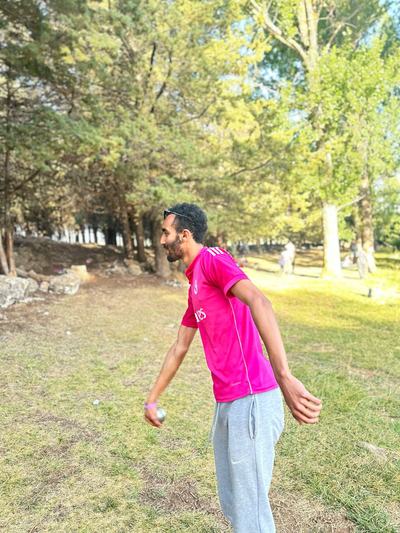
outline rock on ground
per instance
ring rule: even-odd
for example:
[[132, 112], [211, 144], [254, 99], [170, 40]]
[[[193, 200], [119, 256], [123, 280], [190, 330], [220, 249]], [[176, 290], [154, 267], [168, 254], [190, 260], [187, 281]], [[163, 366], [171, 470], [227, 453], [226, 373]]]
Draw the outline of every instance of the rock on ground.
[[142, 273], [142, 271], [139, 265], [137, 264], [130, 264], [128, 267], [128, 271], [130, 275], [137, 276], [141, 275]]
[[73, 274], [78, 277], [81, 281], [85, 282], [87, 279], [89, 274], [88, 273], [86, 265], [72, 265], [70, 269], [67, 269], [67, 272]]
[[38, 289], [39, 291], [39, 285], [37, 281], [31, 278], [27, 278], [29, 283], [29, 285], [28, 289], [29, 293], [36, 292]]
[[16, 302], [25, 298], [29, 291], [29, 281], [26, 279], [18, 277], [11, 277], [3, 275], [0, 275], [0, 308], [6, 308], [10, 306]]
[[69, 273], [58, 277], [52, 278], [50, 281], [50, 285], [49, 290], [56, 293], [61, 293], [73, 295], [78, 291], [81, 280], [73, 273]]
[[39, 291], [47, 293], [49, 291], [50, 283], [46, 281], [42, 281], [40, 284]]

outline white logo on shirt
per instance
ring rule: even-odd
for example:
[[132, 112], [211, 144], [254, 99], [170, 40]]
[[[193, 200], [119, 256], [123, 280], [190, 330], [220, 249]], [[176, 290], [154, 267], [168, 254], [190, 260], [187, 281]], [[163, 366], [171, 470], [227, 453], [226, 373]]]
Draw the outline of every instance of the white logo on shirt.
[[197, 280], [196, 278], [194, 286], [194, 294], [196, 295], [198, 293]]
[[206, 318], [206, 314], [203, 310], [202, 308], [194, 313], [197, 321], [198, 322]]

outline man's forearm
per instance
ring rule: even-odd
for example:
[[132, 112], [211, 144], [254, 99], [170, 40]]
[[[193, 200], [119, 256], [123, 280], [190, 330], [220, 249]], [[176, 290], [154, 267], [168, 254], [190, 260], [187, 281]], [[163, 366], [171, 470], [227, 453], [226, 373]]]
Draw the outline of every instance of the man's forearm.
[[267, 350], [270, 362], [276, 378], [278, 382], [283, 381], [291, 375], [289, 368], [285, 351], [281, 335], [279, 329], [271, 304], [267, 298], [260, 296], [251, 303], [250, 309], [254, 321]]
[[172, 347], [171, 347], [166, 356], [160, 373], [147, 399], [147, 404], [150, 405], [154, 403], [166, 388], [174, 376], [179, 368], [187, 352], [179, 349], [177, 340]]

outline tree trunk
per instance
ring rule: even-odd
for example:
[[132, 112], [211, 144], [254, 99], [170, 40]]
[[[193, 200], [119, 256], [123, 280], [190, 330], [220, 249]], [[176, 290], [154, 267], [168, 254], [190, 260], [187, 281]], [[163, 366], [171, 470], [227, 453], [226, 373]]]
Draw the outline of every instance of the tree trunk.
[[324, 260], [322, 274], [322, 278], [334, 278], [332, 279], [342, 278], [341, 270], [340, 255], [338, 231], [337, 209], [335, 205], [328, 203], [324, 204], [322, 213], [323, 219], [324, 241], [324, 248], [323, 252], [324, 256]]
[[98, 228], [97, 226], [93, 226], [93, 234], [95, 243], [98, 244]]
[[118, 195], [120, 211], [120, 220], [122, 228], [122, 234], [125, 252], [127, 256], [127, 258], [132, 259], [134, 256], [134, 251], [132, 241], [132, 236], [129, 221], [127, 206], [125, 198], [125, 194], [120, 184], [117, 184], [118, 191]]
[[5, 245], [5, 253], [9, 271], [8, 275], [12, 276], [16, 276], [16, 270], [13, 243], [13, 231], [10, 210], [10, 178], [9, 174], [10, 168], [10, 159], [11, 151], [7, 150], [5, 158], [4, 177], [5, 184], [4, 185], [4, 195], [5, 199], [4, 210]]
[[0, 265], [2, 269], [4, 275], [9, 275], [9, 270], [5, 251], [3, 245], [2, 234], [2, 230], [0, 225]]
[[137, 260], [140, 262], [146, 262], [147, 258], [146, 257], [144, 243], [143, 215], [144, 214], [137, 214], [132, 210], [131, 215], [133, 224], [135, 229], [134, 230], [136, 235], [137, 245]]
[[5, 232], [6, 255], [9, 267], [9, 276], [17, 276], [16, 269], [14, 253], [13, 230], [11, 223], [9, 223], [8, 227]]
[[69, 228], [67, 224], [64, 224], [63, 228], [65, 236], [66, 236], [66, 242], [69, 243], [70, 243], [70, 235]]
[[370, 272], [374, 272], [376, 268], [374, 257], [374, 238], [372, 214], [369, 177], [366, 169], [361, 176], [360, 192], [363, 197], [360, 202], [361, 206], [362, 230], [362, 243], [363, 249], [368, 253], [368, 267]]
[[49, 283], [53, 276], [49, 276], [38, 274], [35, 271], [31, 270], [28, 272], [25, 271], [20, 269], [17, 269], [17, 274], [21, 277], [26, 278], [28, 277], [33, 279], [39, 282], [45, 281]]
[[110, 227], [106, 227], [104, 230], [105, 239], [106, 241], [106, 245], [116, 245], [116, 231], [115, 229]]
[[83, 224], [81, 227], [80, 225], [80, 229], [82, 236], [82, 243], [85, 243], [85, 227]]
[[79, 230], [77, 229], [75, 229], [75, 243], [79, 243]]
[[167, 259], [165, 250], [160, 243], [161, 233], [161, 228], [162, 226], [160, 221], [157, 217], [152, 223], [152, 241], [155, 252], [156, 275], [164, 279], [168, 279], [171, 274], [170, 265]]

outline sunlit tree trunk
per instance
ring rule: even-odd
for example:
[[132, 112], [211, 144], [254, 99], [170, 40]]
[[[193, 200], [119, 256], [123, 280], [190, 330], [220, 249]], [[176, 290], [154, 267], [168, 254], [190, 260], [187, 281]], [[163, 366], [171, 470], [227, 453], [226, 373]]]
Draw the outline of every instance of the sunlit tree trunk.
[[324, 245], [324, 262], [323, 266], [322, 277], [327, 278], [335, 277], [342, 278], [340, 256], [338, 229], [337, 209], [336, 206], [330, 203], [326, 203], [323, 207], [323, 213]]
[[373, 226], [372, 211], [370, 191], [370, 186], [368, 173], [365, 169], [361, 177], [360, 192], [362, 197], [360, 202], [361, 206], [362, 228], [362, 241], [363, 249], [368, 253], [368, 265], [370, 272], [375, 272], [376, 268], [374, 257], [374, 237]]
[[66, 237], [66, 242], [69, 243], [70, 243], [70, 235], [69, 228], [67, 224], [64, 224], [63, 229], [64, 229], [64, 233]]
[[9, 270], [5, 251], [3, 245], [2, 229], [0, 225], [0, 265], [2, 269], [4, 275], [8, 275], [9, 274]]

